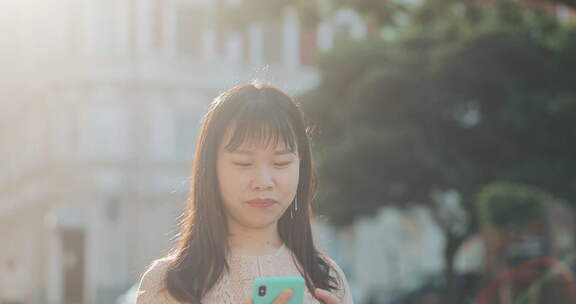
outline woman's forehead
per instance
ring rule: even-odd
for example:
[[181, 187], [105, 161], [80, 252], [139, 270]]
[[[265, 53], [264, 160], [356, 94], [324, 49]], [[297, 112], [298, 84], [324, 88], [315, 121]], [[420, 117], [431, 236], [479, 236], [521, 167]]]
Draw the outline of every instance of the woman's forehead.
[[240, 154], [249, 154], [254, 151], [261, 151], [284, 152], [275, 154], [281, 154], [294, 153], [290, 147], [284, 141], [280, 139], [276, 143], [270, 139], [259, 139], [252, 137], [246, 137], [240, 144], [235, 147], [230, 147], [230, 138], [226, 138], [221, 145], [221, 149], [231, 152], [236, 152]]
[[244, 134], [238, 134], [233, 126], [231, 126], [226, 131], [220, 144], [220, 149], [224, 149], [230, 152], [237, 151], [249, 151], [262, 150], [278, 152], [279, 151], [297, 153], [296, 144], [289, 142], [292, 138], [287, 138], [278, 132], [270, 132], [270, 130], [264, 132], [254, 133], [241, 132]]

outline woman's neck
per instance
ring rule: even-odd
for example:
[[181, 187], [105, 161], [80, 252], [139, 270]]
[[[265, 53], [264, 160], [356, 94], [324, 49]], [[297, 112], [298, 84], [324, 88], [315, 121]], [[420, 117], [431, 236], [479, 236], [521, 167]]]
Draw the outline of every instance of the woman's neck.
[[276, 252], [281, 247], [283, 243], [279, 236], [277, 229], [277, 224], [275, 224], [265, 228], [255, 229], [244, 227], [237, 225], [229, 225], [229, 246], [236, 254], [251, 255], [264, 255]]

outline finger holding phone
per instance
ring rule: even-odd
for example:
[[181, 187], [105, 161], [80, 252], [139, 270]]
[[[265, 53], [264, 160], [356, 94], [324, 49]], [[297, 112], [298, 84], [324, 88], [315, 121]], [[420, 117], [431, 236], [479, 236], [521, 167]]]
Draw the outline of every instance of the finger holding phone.
[[[287, 288], [281, 292], [272, 303], [273, 304], [288, 304], [293, 295], [293, 291], [291, 289]], [[252, 300], [250, 299], [249, 299], [245, 301], [244, 304], [254, 304]]]
[[337, 297], [332, 293], [326, 290], [318, 288], [316, 288], [314, 292], [317, 298], [321, 300], [324, 304], [342, 304], [342, 303], [338, 297]]
[[[333, 294], [323, 289], [315, 288], [315, 295], [325, 304], [341, 304], [342, 302]], [[291, 289], [287, 288], [276, 298], [272, 304], [287, 304], [292, 297], [293, 293]], [[249, 299], [244, 302], [244, 304], [253, 304], [252, 300]]]
[[252, 288], [252, 304], [301, 304], [303, 303], [305, 284], [305, 280], [300, 276], [280, 276], [278, 277], [261, 277], [254, 280]]
[[[300, 276], [285, 276], [283, 277], [264, 277], [256, 279], [253, 283], [252, 290], [252, 299], [245, 302], [247, 304], [303, 304], [303, 297], [305, 286], [305, 280]], [[342, 304], [339, 298], [327, 290], [317, 288], [313, 290], [316, 297], [325, 304]]]

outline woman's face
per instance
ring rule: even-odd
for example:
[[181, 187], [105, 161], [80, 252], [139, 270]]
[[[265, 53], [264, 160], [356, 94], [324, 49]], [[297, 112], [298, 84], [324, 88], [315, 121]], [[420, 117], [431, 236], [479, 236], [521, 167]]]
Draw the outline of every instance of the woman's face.
[[265, 228], [271, 225], [275, 225], [285, 211], [290, 205], [296, 194], [299, 177], [299, 157], [296, 151], [292, 152], [280, 141], [279, 145], [274, 148], [272, 143], [266, 148], [263, 144], [253, 143], [248, 140], [241, 145], [234, 151], [228, 151], [225, 147], [230, 139], [232, 128], [228, 129], [219, 146], [217, 160], [217, 173], [220, 190], [230, 227], [240, 226], [251, 229]]

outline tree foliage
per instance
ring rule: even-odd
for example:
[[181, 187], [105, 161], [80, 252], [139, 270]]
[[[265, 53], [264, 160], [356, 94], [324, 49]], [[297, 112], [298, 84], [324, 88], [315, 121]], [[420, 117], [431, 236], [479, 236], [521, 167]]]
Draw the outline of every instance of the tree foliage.
[[459, 4], [441, 12], [425, 5], [413, 14], [410, 26], [399, 30], [399, 37], [393, 41], [373, 40], [348, 43], [319, 59], [322, 83], [303, 97], [305, 108], [320, 128], [318, 156], [323, 187], [320, 199], [323, 211], [339, 224], [350, 223], [356, 217], [375, 213], [374, 209], [387, 204], [430, 204], [431, 191], [454, 189], [458, 191], [469, 211], [474, 212], [472, 201], [481, 187], [491, 182], [501, 180], [535, 185], [568, 200], [575, 200], [576, 164], [570, 157], [576, 154], [576, 128], [570, 127], [576, 116], [576, 60], [569, 54], [576, 54], [576, 34], [573, 27], [563, 25], [540, 12], [521, 8], [512, 3], [505, 3], [493, 11], [488, 11], [470, 4]]
[[[349, 41], [319, 59], [321, 82], [318, 87], [302, 96], [302, 102], [311, 118], [318, 125], [316, 157], [319, 161], [320, 186], [319, 199], [321, 212], [338, 225], [351, 224], [356, 218], [376, 214], [375, 210], [385, 205], [403, 206], [418, 204], [427, 205], [445, 236], [444, 260], [446, 285], [445, 303], [455, 303], [454, 261], [458, 249], [467, 237], [477, 230], [476, 194], [486, 185], [496, 182], [523, 184], [539, 188], [569, 202], [576, 202], [576, 131], [572, 125], [576, 118], [576, 30], [539, 11], [521, 7], [517, 3], [504, 1], [489, 10], [474, 3], [449, 0], [430, 0], [411, 12], [406, 26], [387, 27], [394, 35], [385, 39], [375, 37], [362, 41]], [[458, 193], [461, 211], [446, 212], [444, 205], [436, 201], [434, 193]], [[512, 202], [504, 207], [519, 201], [508, 195]], [[445, 218], [446, 213], [460, 218]]]
[[483, 222], [489, 223], [501, 229], [516, 229], [526, 227], [535, 222], [542, 222], [546, 216], [546, 212], [547, 197], [543, 192], [536, 188], [520, 184], [504, 183], [495, 183], [486, 186], [479, 192], [476, 204], [478, 205], [479, 215]]

